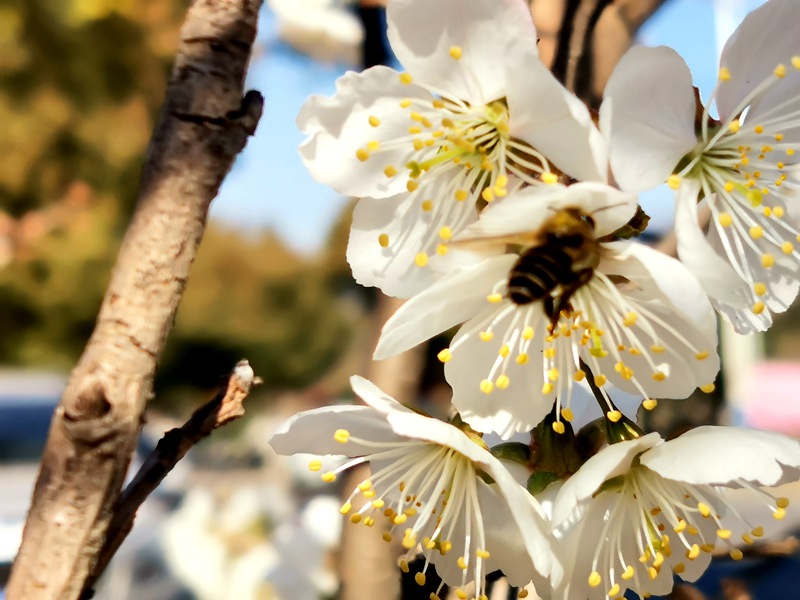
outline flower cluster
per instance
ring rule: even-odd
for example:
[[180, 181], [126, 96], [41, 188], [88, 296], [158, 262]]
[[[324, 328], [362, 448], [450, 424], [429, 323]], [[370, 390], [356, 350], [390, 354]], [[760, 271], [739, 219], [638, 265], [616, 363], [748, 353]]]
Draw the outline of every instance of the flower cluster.
[[[698, 428], [670, 441], [642, 430], [612, 402], [613, 389], [633, 393], [648, 410], [661, 398], [683, 399], [696, 390], [711, 391], [718, 369], [716, 313], [742, 332], [762, 330], [795, 299], [800, 283], [800, 236], [788, 217], [798, 200], [796, 147], [800, 142], [800, 42], [783, 27], [800, 19], [800, 2], [771, 0], [747, 17], [723, 50], [718, 84], [708, 105], [696, 98], [686, 63], [670, 48], [634, 48], [623, 58], [609, 81], [597, 123], [585, 105], [564, 88], [538, 58], [534, 26], [524, 0], [392, 0], [388, 7], [389, 39], [406, 72], [380, 67], [340, 78], [335, 96], [310, 98], [297, 121], [308, 137], [299, 150], [313, 175], [340, 193], [358, 197], [347, 253], [356, 281], [409, 300], [385, 323], [374, 358], [388, 358], [460, 325], [450, 345], [439, 353], [458, 415], [448, 423], [408, 410], [363, 378], [353, 377], [353, 390], [368, 406], [337, 406], [296, 414], [271, 440], [276, 452], [350, 456], [335, 469], [323, 469], [326, 460], [315, 457], [308, 466], [328, 482], [353, 465], [369, 462], [372, 475], [357, 485], [340, 511], [353, 523], [383, 527], [384, 540], [400, 539], [408, 557], [421, 553], [425, 564], [415, 577], [423, 585], [430, 564], [461, 598], [486, 599], [486, 574], [500, 568], [515, 586], [534, 582], [541, 596], [576, 600], [668, 593], [676, 575], [693, 582], [707, 566], [713, 549], [723, 547], [736, 559], [764, 528], [736, 508], [735, 498], [753, 498], [768, 518], [782, 519], [789, 501], [767, 489], [798, 474], [800, 443], [770, 433], [718, 427]], [[674, 190], [679, 261], [636, 241], [648, 223], [635, 194], [663, 182]], [[574, 432], [578, 414], [605, 441], [588, 452]], [[490, 449], [482, 437], [490, 432], [505, 440], [527, 432], [530, 444], [508, 441]]]

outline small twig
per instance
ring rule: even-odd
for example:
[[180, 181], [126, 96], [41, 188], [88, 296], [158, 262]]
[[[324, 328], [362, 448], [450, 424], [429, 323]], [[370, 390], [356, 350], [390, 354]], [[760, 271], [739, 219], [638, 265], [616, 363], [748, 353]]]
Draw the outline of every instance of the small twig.
[[[255, 376], [252, 368], [247, 360], [240, 360], [228, 378], [209, 402], [196, 410], [184, 425], [166, 432], [153, 451], [147, 458], [133, 479], [122, 492], [117, 508], [109, 525], [108, 534], [97, 563], [87, 583], [87, 590], [92, 587], [131, 530], [138, 510], [143, 503], [193, 446], [209, 435], [216, 429], [244, 415], [245, 411], [243, 403], [253, 387], [261, 384], [262, 380]], [[84, 592], [83, 599], [92, 597]]]

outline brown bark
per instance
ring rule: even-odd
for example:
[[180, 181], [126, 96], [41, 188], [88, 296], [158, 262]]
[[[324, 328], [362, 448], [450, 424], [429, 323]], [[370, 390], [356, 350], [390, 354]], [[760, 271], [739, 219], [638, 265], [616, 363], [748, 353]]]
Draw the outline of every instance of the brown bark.
[[196, 0], [187, 14], [161, 117], [153, 135], [135, 212], [127, 232], [92, 335], [73, 373], [54, 416], [21, 546], [9, 583], [8, 600], [77, 599], [95, 566], [117, 504], [124, 476], [133, 451], [147, 401], [151, 398], [153, 376], [205, 226], [207, 210], [233, 160], [254, 130], [262, 110], [262, 96], [252, 91], [242, 98], [244, 78], [256, 29], [259, 0]]

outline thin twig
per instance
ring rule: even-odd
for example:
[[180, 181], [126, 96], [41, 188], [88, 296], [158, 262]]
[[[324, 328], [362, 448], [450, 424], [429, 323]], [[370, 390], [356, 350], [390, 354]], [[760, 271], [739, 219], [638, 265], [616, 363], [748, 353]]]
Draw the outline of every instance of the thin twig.
[[[109, 525], [108, 534], [97, 563], [87, 583], [86, 589], [91, 588], [104, 571], [109, 562], [132, 529], [137, 512], [140, 507], [191, 448], [218, 428], [244, 415], [245, 411], [243, 403], [253, 387], [261, 384], [262, 380], [256, 377], [247, 359], [238, 362], [225, 384], [221, 385], [213, 398], [207, 403], [196, 410], [185, 424], [166, 433], [121, 494], [118, 506]], [[84, 598], [92, 597], [84, 593]]]

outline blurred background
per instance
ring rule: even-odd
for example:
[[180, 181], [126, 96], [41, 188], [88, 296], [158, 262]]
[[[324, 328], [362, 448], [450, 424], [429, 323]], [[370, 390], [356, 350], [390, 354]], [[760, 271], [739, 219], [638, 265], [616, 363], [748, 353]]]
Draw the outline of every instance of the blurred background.
[[[339, 490], [306, 475], [306, 459], [277, 459], [266, 443], [277, 424], [297, 411], [349, 400], [347, 377], [364, 373], [404, 401], [423, 403], [430, 412], [445, 414], [449, 395], [434, 357], [446, 339], [387, 363], [371, 365], [370, 356], [381, 325], [397, 304], [353, 283], [344, 256], [353, 201], [311, 180], [294, 148], [303, 139], [293, 120], [310, 93], [333, 94], [335, 79], [349, 69], [394, 61], [384, 39], [385, 17], [381, 1], [267, 0], [247, 84], [266, 96], [265, 116], [212, 206], [211, 219], [159, 370], [156, 391], [135, 463], [148, 454], [164, 431], [180, 423], [213, 394], [214, 386], [244, 356], [266, 383], [247, 400], [248, 415], [196, 447], [143, 508], [135, 528], [98, 588], [99, 599], [310, 600], [336, 597], [342, 583], [351, 580], [349, 600], [376, 596], [354, 592], [352, 582], [392, 586], [395, 553], [378, 546], [366, 556], [348, 553], [367, 539], [340, 537]], [[133, 209], [143, 157], [162, 99], [186, 5], [186, 0], [29, 0], [0, 3], [0, 418], [0, 590], [16, 550], [50, 416], [68, 374], [90, 333], [121, 238]], [[800, 407], [792, 392], [800, 382], [800, 309], [779, 316], [769, 334], [745, 339], [723, 331], [723, 349], [728, 377], [713, 395], [658, 406], [649, 424], [665, 433], [706, 422], [742, 423], [800, 436]], [[760, 0], [665, 0], [639, 31], [637, 40], [648, 45], [669, 44], [685, 57], [705, 98], [714, 86], [719, 49], [736, 25]], [[656, 238], [670, 232], [672, 198], [665, 188], [642, 198]], [[756, 558], [746, 560], [748, 593], [765, 598], [778, 576]], [[697, 598], [729, 597], [717, 575], [699, 589]], [[546, 18], [549, 4], [562, 6], [565, 0], [534, 0], [534, 13]], [[783, 557], [791, 571], [798, 566], [788, 550]], [[428, 595], [408, 588], [405, 599]], [[509, 594], [499, 583], [492, 599]]]

